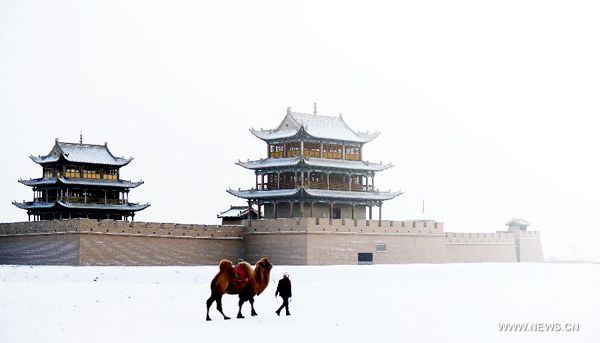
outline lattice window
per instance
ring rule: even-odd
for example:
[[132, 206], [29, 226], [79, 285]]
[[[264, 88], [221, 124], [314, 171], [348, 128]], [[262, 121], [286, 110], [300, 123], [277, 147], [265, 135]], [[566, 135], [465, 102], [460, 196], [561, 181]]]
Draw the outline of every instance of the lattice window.
[[67, 166], [65, 176], [68, 177], [76, 178], [80, 178], [80, 173], [78, 168], [74, 166]]
[[301, 152], [300, 149], [300, 143], [296, 142], [298, 143], [287, 143], [287, 155], [288, 157], [299, 156]]
[[53, 176], [53, 168], [51, 167], [43, 167], [44, 178], [52, 178]]
[[269, 145], [269, 157], [274, 158], [282, 158], [284, 155], [284, 149], [283, 144], [271, 144], [273, 145]]
[[348, 160], [360, 160], [360, 147], [356, 146], [352, 146], [348, 145], [350, 146], [345, 146], [345, 159]]
[[111, 180], [117, 180], [118, 178], [118, 170], [116, 169], [105, 169], [104, 172], [104, 179]]
[[98, 169], [91, 167], [89, 167], [87, 166], [83, 168], [83, 178], [92, 179], [100, 179], [100, 173]]

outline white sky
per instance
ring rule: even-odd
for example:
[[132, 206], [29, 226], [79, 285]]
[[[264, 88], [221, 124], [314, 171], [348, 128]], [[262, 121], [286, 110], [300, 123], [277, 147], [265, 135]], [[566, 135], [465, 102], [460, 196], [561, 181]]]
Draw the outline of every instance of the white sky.
[[375, 180], [379, 189], [402, 189], [405, 194], [383, 205], [384, 220], [422, 219], [421, 205], [424, 198], [427, 218], [444, 222], [449, 232], [491, 232], [505, 229], [504, 223], [515, 216], [532, 222], [531, 230], [541, 230], [545, 257], [599, 256], [600, 229], [597, 218], [600, 201], [597, 121], [600, 86], [600, 5], [594, 1], [444, 1], [394, 2], [308, 1], [303, 2], [189, 1], [0, 1], [0, 147], [4, 159], [0, 171], [0, 222], [27, 220], [26, 212], [11, 205], [12, 200], [31, 200], [33, 191], [16, 180], [41, 177], [41, 168], [27, 156], [48, 154], [57, 138], [76, 143], [82, 130], [85, 143], [108, 143], [113, 154], [136, 158], [122, 170], [122, 178], [147, 182], [130, 193], [130, 200], [153, 204], [135, 217], [141, 221], [193, 223], [217, 223], [216, 214], [241, 201], [225, 192], [225, 188], [253, 187], [254, 173], [233, 164], [239, 159], [266, 157], [266, 144], [248, 133], [249, 128], [274, 128], [283, 118], [286, 108], [310, 113], [316, 101], [320, 115], [343, 115], [353, 129], [383, 132], [364, 148], [365, 160], [393, 162], [396, 167], [378, 174]]

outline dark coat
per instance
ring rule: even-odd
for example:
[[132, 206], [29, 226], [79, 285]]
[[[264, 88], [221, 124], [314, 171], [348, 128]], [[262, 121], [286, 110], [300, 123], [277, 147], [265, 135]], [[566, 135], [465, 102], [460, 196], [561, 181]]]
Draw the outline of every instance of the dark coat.
[[277, 289], [275, 296], [279, 295], [283, 298], [288, 298], [292, 297], [291, 286], [291, 281], [286, 276], [279, 281]]

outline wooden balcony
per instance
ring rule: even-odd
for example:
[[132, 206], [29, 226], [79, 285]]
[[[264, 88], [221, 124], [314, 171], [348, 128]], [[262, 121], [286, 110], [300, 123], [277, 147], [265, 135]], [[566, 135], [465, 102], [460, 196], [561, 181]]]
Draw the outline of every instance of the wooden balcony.
[[79, 203], [98, 204], [102, 204], [121, 205], [126, 203], [125, 201], [118, 199], [106, 199], [105, 203], [105, 198], [101, 197], [86, 197], [88, 198], [80, 197], [63, 197], [63, 201], [69, 202], [72, 203]]

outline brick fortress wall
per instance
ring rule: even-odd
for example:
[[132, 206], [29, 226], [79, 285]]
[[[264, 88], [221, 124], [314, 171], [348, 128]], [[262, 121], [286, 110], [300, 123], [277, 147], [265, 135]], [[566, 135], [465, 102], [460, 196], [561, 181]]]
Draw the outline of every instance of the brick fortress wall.
[[0, 264], [44, 264], [67, 265], [120, 265], [124, 266], [145, 265], [191, 265], [216, 264], [221, 259], [225, 258], [234, 260], [244, 255], [244, 226], [194, 225], [159, 223], [129, 222], [106, 220], [100, 221], [85, 219], [66, 220], [10, 223], [0, 224]]
[[0, 224], [0, 264], [102, 265], [196, 265], [215, 264], [223, 258], [234, 260], [241, 257], [252, 263], [267, 255], [276, 265], [305, 265], [356, 264], [358, 253], [372, 253], [374, 264], [414, 263], [479, 262], [542, 262], [543, 257], [539, 232], [523, 231], [496, 233], [444, 233], [443, 223], [431, 221], [391, 221], [312, 218], [283, 219], [247, 221], [240, 225], [194, 225], [161, 223], [129, 222], [106, 220], [100, 221], [81, 219], [10, 223]]

